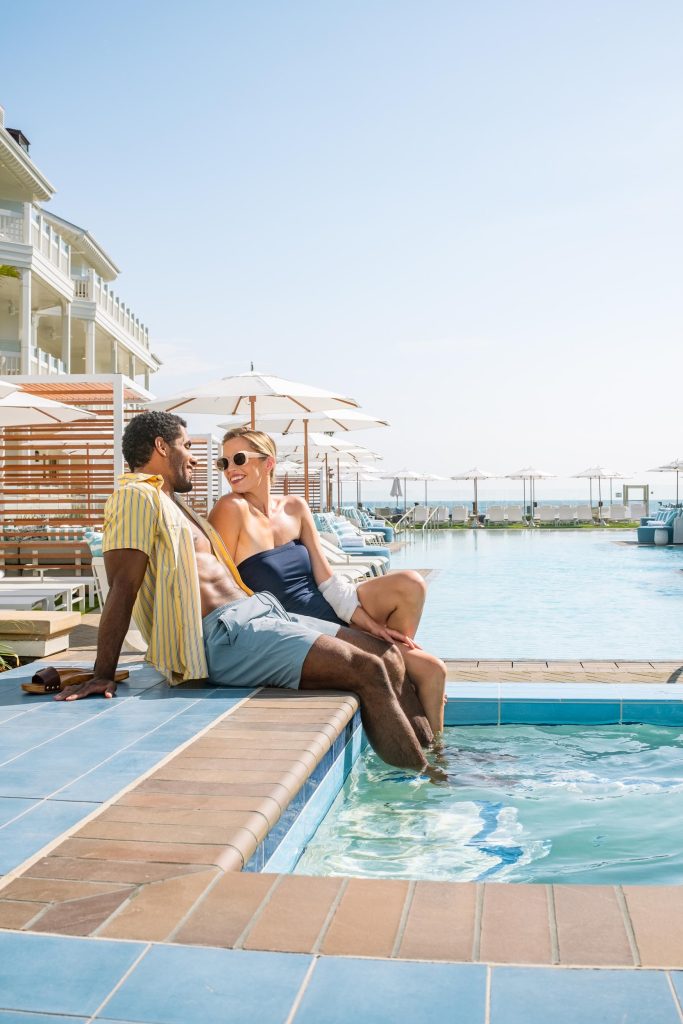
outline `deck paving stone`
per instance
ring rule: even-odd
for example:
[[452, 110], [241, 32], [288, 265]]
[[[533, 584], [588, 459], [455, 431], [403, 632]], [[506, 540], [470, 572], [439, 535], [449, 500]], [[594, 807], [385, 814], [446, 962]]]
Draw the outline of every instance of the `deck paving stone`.
[[436, 1021], [453, 1022], [460, 1024], [485, 1024], [486, 968], [476, 965], [433, 963], [326, 957], [317, 962], [292, 1024], [347, 1024], [352, 1021], [374, 1024], [396, 1024], [403, 1021], [412, 1024], [432, 1024]]
[[131, 887], [123, 887], [113, 892], [69, 900], [49, 905], [43, 914], [29, 925], [27, 930], [34, 932], [47, 932], [68, 935], [87, 936], [93, 933], [119, 907], [123, 904], [134, 891]]
[[560, 963], [564, 965], [635, 966], [620, 906], [614, 888], [606, 886], [556, 885], [553, 889], [558, 938]]
[[45, 909], [46, 904], [37, 902], [21, 901], [13, 901], [9, 899], [4, 899], [0, 901], [0, 929], [21, 929], [31, 921], [39, 912]]
[[552, 963], [552, 949], [547, 891], [544, 885], [518, 884], [511, 885], [487, 883], [484, 888], [480, 949], [480, 958], [483, 962], [530, 964]]
[[321, 943], [321, 953], [328, 955], [356, 955], [372, 957], [391, 957], [409, 889], [409, 883], [405, 881], [351, 878]]
[[221, 873], [215, 868], [209, 870], [164, 880], [144, 886], [132, 894], [131, 898], [97, 933], [103, 937], [136, 939], [150, 941], [163, 941], [175, 930], [210, 885]]
[[272, 826], [279, 818], [281, 811], [279, 804], [270, 797], [219, 796], [146, 792], [142, 792], [139, 786], [116, 801], [118, 802], [109, 809], [121, 812], [126, 808], [135, 808], [152, 811], [157, 810], [161, 811], [168, 810], [182, 814], [183, 810], [197, 811], [222, 818], [224, 814], [247, 812], [260, 815]]
[[141, 842], [70, 838], [60, 845], [60, 851], [66, 856], [89, 859], [201, 864], [201, 865], [222, 867], [226, 870], [241, 870], [242, 859], [237, 849], [224, 845]]
[[623, 890], [641, 961], [644, 967], [668, 967], [683, 968], [683, 886], [624, 886]]
[[497, 967], [492, 971], [490, 1024], [574, 1024], [681, 1024], [665, 973], [650, 971], [597, 970], [515, 967]]
[[468, 961], [472, 959], [474, 934], [477, 886], [473, 883], [452, 884], [444, 882], [420, 881], [416, 884], [403, 935], [397, 954], [401, 959]]
[[0, 1006], [5, 1009], [88, 1017], [93, 1015], [126, 971], [130, 969], [144, 950], [143, 944], [131, 942], [97, 941], [24, 933], [8, 933], [0, 933]]
[[201, 949], [183, 946], [153, 946], [108, 1003], [101, 1014], [115, 1020], [130, 1020], [147, 1024], [194, 1024], [198, 1021], [214, 1022], [228, 1021], [232, 1024], [281, 1024], [285, 1021], [310, 964], [310, 957], [300, 955], [219, 949]]
[[130, 889], [123, 883], [89, 881], [31, 877], [30, 875], [24, 875], [17, 878], [2, 890], [2, 899], [35, 901], [42, 903], [60, 902]]
[[328, 914], [342, 886], [342, 879], [337, 877], [308, 877], [296, 875], [290, 875], [283, 878], [243, 943], [244, 949], [264, 949], [288, 952], [312, 952]]
[[241, 874], [225, 873], [211, 889], [204, 898], [191, 912], [174, 937], [174, 942], [226, 947], [232, 947], [242, 934], [277, 880], [277, 876], [259, 873], [247, 873]]
[[76, 859], [58, 855], [53, 855], [36, 862], [29, 869], [28, 873], [34, 877], [76, 879], [100, 881], [127, 882], [138, 884], [158, 881], [162, 879], [193, 873], [203, 870], [203, 865], [176, 863], [147, 863], [141, 862]]

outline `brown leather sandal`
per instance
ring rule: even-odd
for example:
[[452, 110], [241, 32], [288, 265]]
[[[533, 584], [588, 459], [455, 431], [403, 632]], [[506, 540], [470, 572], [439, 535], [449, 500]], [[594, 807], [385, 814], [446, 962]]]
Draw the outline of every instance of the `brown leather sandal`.
[[[35, 673], [30, 683], [21, 683], [22, 690], [29, 694], [44, 695], [63, 691], [66, 687], [87, 682], [95, 678], [93, 670], [85, 670], [72, 667], [56, 668], [52, 666], [48, 666]], [[114, 675], [114, 681], [119, 682], [128, 678], [129, 674], [128, 670], [119, 670]]]

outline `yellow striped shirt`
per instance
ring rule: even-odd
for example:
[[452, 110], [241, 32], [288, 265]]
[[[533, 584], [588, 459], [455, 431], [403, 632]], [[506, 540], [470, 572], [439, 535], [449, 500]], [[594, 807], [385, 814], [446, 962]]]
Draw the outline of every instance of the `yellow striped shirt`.
[[[146, 658], [175, 685], [190, 679], [204, 679], [208, 674], [203, 644], [201, 606], [196, 559], [192, 531], [184, 513], [161, 489], [164, 481], [162, 476], [129, 473], [119, 477], [119, 488], [108, 498], [104, 511], [103, 551], [133, 548], [147, 553], [149, 562], [133, 611], [136, 624], [149, 645]], [[217, 557], [225, 564], [240, 587], [247, 595], [252, 593], [243, 583], [231, 558], [221, 539], [213, 528], [187, 506], [183, 506], [206, 534]]]

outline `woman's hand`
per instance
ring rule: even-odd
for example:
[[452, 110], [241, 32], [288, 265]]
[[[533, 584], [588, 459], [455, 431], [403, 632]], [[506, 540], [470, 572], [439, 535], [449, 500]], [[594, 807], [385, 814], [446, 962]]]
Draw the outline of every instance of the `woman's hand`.
[[351, 625], [381, 639], [389, 643], [400, 643], [406, 646], [410, 649], [415, 649], [419, 646], [411, 638], [404, 634], [385, 625], [382, 625], [374, 620], [360, 605], [355, 611], [351, 619]]

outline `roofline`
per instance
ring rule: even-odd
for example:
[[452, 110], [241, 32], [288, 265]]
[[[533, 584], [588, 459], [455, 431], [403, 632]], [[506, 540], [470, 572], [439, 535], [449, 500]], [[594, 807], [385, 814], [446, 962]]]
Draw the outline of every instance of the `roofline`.
[[91, 234], [85, 229], [57, 215], [50, 210], [41, 209], [43, 214], [48, 220], [54, 221], [57, 227], [73, 232], [84, 245], [85, 249], [96, 259], [108, 267], [108, 271], [111, 276], [110, 279], [114, 279], [121, 272], [119, 268]]
[[28, 155], [3, 126], [0, 126], [0, 148], [7, 162], [8, 167], [26, 187], [31, 189], [33, 199], [40, 200], [48, 200], [55, 194], [56, 189], [40, 172]]

